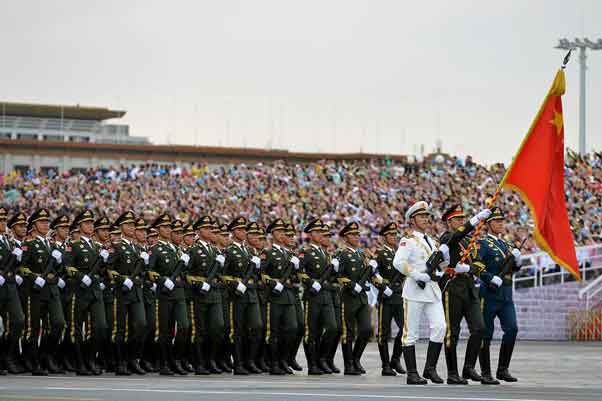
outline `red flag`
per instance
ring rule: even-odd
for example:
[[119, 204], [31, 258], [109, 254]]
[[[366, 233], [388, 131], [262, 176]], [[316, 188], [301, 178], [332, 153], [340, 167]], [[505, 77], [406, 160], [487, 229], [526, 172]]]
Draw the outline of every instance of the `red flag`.
[[540, 248], [546, 251], [556, 263], [563, 267], [579, 280], [581, 279], [579, 268], [576, 256], [574, 241], [570, 225], [565, 201], [564, 182], [564, 134], [561, 96], [565, 93], [565, 78], [563, 70], [559, 70], [549, 91], [519, 150], [502, 181], [502, 186], [517, 191], [530, 209], [535, 224], [534, 237]]

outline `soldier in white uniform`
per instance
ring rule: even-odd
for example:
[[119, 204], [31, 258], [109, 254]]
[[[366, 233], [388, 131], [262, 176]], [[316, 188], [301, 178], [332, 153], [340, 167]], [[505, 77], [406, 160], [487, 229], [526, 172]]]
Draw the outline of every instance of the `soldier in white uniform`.
[[[428, 379], [435, 383], [444, 383], [435, 370], [446, 331], [446, 324], [440, 287], [436, 281], [442, 274], [436, 267], [430, 275], [426, 263], [434, 252], [441, 251], [443, 257], [439, 261], [439, 268], [443, 268], [449, 261], [449, 251], [446, 245], [439, 247], [437, 241], [427, 235], [426, 231], [430, 224], [430, 207], [425, 201], [419, 201], [407, 210], [405, 217], [410, 223], [413, 230], [411, 234], [401, 239], [392, 265], [406, 276], [403, 292], [404, 304], [404, 326], [402, 339], [404, 359], [407, 367], [407, 384], [426, 384]], [[427, 354], [427, 359], [423, 373], [424, 379], [418, 374], [416, 364], [415, 344], [419, 336], [419, 324], [423, 312], [428, 319], [430, 330], [430, 339]]]

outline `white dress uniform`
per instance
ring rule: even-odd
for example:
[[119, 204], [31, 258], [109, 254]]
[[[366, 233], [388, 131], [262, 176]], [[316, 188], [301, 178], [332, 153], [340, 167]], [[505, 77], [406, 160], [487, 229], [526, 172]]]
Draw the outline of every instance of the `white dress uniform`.
[[413, 346], [419, 338], [419, 326], [421, 315], [425, 314], [429, 322], [431, 342], [442, 343], [446, 332], [446, 324], [442, 300], [441, 290], [436, 282], [427, 281], [424, 290], [418, 286], [417, 281], [425, 281], [427, 268], [426, 263], [432, 253], [438, 249], [437, 241], [425, 234], [415, 230], [410, 236], [402, 238], [394, 258], [393, 265], [398, 271], [407, 276], [405, 282], [403, 290], [404, 306], [404, 328], [402, 342], [404, 346]]

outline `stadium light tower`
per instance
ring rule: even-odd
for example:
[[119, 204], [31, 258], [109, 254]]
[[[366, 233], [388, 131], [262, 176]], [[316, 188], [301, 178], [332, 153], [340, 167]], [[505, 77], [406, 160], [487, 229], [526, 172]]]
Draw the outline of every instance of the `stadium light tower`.
[[586, 86], [585, 82], [586, 76], [586, 48], [592, 50], [602, 50], [602, 38], [598, 39], [596, 43], [586, 38], [582, 39], [577, 38], [573, 41], [563, 38], [565, 39], [559, 39], [559, 44], [554, 48], [566, 50], [579, 48], [580, 76], [579, 119], [579, 153], [583, 156], [586, 152]]

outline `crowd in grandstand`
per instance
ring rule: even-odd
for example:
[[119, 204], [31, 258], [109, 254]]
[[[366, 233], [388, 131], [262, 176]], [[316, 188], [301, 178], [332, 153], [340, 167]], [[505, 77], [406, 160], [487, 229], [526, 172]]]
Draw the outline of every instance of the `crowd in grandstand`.
[[[60, 174], [51, 170], [43, 174], [38, 171], [0, 175], [0, 204], [29, 213], [39, 207], [48, 207], [53, 215], [60, 213], [72, 215], [85, 206], [114, 220], [124, 210], [131, 209], [142, 214], [148, 222], [162, 212], [167, 212], [184, 221], [194, 220], [204, 214], [209, 214], [228, 222], [238, 214], [265, 224], [277, 217], [292, 221], [299, 228], [305, 226], [311, 218], [320, 217], [340, 228], [347, 222], [355, 220], [364, 228], [363, 246], [375, 248], [379, 229], [389, 221], [397, 221], [406, 228], [403, 213], [414, 201], [422, 199], [431, 202], [435, 213], [435, 233], [443, 232], [444, 227], [439, 217], [451, 204], [460, 200], [469, 214], [477, 211], [494, 192], [504, 173], [504, 165], [496, 164], [488, 167], [474, 162], [470, 156], [465, 158], [438, 155], [404, 162], [384, 159], [359, 161], [338, 161], [328, 160], [300, 163], [282, 161], [271, 163], [210, 165], [199, 163], [192, 166], [155, 164], [101, 167], [85, 172], [67, 172]], [[602, 153], [595, 153], [582, 157], [569, 153], [566, 158], [566, 194], [572, 227], [577, 245], [602, 244]], [[504, 190], [497, 203], [507, 214], [509, 222], [507, 240], [517, 243], [530, 232], [530, 214], [528, 208], [515, 193]], [[536, 251], [536, 244], [529, 238], [523, 249], [524, 253]]]

